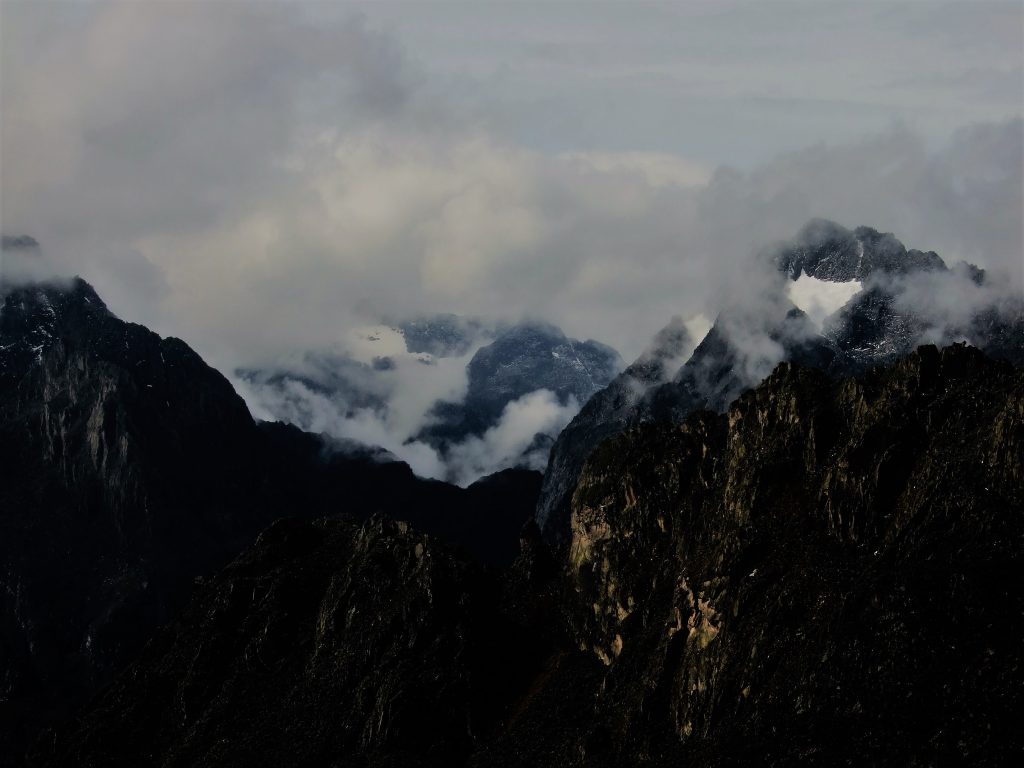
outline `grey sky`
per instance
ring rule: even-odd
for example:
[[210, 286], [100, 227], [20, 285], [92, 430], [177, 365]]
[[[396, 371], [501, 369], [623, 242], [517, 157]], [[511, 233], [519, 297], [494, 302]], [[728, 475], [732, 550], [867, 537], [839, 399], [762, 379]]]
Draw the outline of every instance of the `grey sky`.
[[411, 55], [430, 64], [435, 77], [449, 86], [449, 96], [523, 143], [550, 150], [647, 150], [677, 153], [708, 164], [749, 165], [814, 142], [849, 140], [899, 121], [935, 140], [942, 140], [970, 114], [972, 120], [1002, 119], [1021, 110], [1021, 4], [915, 2], [609, 3], [585, 2], [509, 3], [418, 3], [367, 3], [361, 10], [400, 38]]
[[790, 235], [811, 215], [893, 231], [910, 247], [937, 249], [948, 261], [968, 258], [1021, 280], [1022, 5], [1018, 3], [527, 3], [270, 3], [228, 2], [34, 3], [3, 0], [0, 28], [0, 223], [5, 232], [36, 235], [54, 270], [82, 273], [122, 315], [184, 338], [219, 364], [258, 362], [295, 347], [331, 344], [351, 325], [405, 310], [542, 315], [576, 335], [604, 339], [630, 359], [672, 314], [712, 313], [742, 279], [744, 258], [761, 243]]

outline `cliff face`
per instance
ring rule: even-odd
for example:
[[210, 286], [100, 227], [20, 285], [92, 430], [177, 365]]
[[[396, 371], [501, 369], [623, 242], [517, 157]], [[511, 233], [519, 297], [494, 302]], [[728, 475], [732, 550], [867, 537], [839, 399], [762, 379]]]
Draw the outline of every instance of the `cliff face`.
[[836, 384], [815, 372], [783, 364], [765, 383], [733, 405], [725, 416], [696, 415], [680, 427], [647, 428], [606, 443], [589, 459], [574, 500], [568, 570], [575, 597], [573, 619], [577, 641], [609, 666], [599, 699], [596, 739], [610, 746], [609, 764], [646, 754], [655, 762], [690, 755], [778, 764], [802, 758], [838, 764], [854, 755], [860, 764], [932, 764], [944, 760], [998, 762], [1022, 746], [1010, 712], [1020, 711], [1020, 636], [1024, 595], [1014, 577], [1022, 562], [1024, 490], [1024, 376], [968, 348], [925, 348], [887, 370]]
[[525, 531], [521, 559], [500, 581], [490, 578], [431, 540], [392, 524], [280, 524], [199, 593], [189, 608], [77, 722], [39, 753], [42, 765], [379, 765], [566, 766], [792, 764], [924, 765], [942, 763], [1008, 764], [1022, 746], [1015, 716], [1021, 709], [1024, 596], [1018, 580], [1024, 548], [1024, 374], [969, 348], [925, 349], [859, 380], [832, 381], [816, 370], [785, 364], [722, 415], [699, 412], [680, 425], [642, 426], [603, 444], [587, 462], [573, 501], [570, 542], [554, 562], [535, 529]]
[[178, 339], [166, 339], [112, 315], [87, 282], [77, 281], [0, 287], [0, 624], [0, 764], [16, 760], [41, 727], [59, 723], [132, 659], [157, 627], [173, 618], [186, 602], [195, 580], [222, 568], [276, 518], [346, 513], [361, 519], [376, 512], [417, 522], [424, 529], [465, 547], [493, 565], [506, 565], [517, 553], [518, 530], [532, 512], [540, 477], [534, 472], [507, 472], [465, 490], [416, 478], [407, 466], [339, 452], [322, 439], [281, 425], [257, 425], [227, 380]]
[[[161, 339], [144, 328], [115, 319], [88, 285], [79, 280], [68, 285], [31, 286], [5, 293], [0, 318], [0, 461], [5, 476], [0, 488], [0, 575], [2, 579], [3, 713], [7, 723], [31, 723], [80, 700], [140, 646], [153, 626], [169, 617], [191, 577], [220, 565], [270, 519], [246, 508], [252, 476], [239, 468], [256, 464], [256, 446], [245, 439], [256, 427], [228, 382], [177, 339]], [[17, 725], [2, 735], [19, 740]]]

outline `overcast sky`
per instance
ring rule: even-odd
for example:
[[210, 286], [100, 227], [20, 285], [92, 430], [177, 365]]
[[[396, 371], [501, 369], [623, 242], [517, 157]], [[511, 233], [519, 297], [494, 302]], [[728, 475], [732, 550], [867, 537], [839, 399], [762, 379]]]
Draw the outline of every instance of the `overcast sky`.
[[1003, 271], [1022, 286], [1022, 94], [1024, 87], [1024, 21], [1021, 2], [760, 3], [470, 3], [34, 2], [3, 1], [0, 19], [0, 223], [5, 234], [34, 234], [53, 269], [89, 278], [118, 314], [189, 342], [218, 365], [256, 363], [295, 348], [329, 344], [354, 325], [397, 313], [439, 311], [545, 317], [574, 335], [609, 342], [631, 360], [671, 315], [712, 314], [743, 277], [744, 259], [760, 245], [792, 234], [812, 215], [894, 232], [906, 244]]

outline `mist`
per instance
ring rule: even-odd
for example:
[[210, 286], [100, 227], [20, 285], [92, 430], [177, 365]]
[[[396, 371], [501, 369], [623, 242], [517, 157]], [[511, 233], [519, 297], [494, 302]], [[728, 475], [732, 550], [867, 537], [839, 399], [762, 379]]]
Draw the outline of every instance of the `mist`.
[[[42, 250], [28, 268], [4, 254], [4, 274], [80, 274], [91, 282], [116, 314], [185, 340], [220, 370], [288, 367], [308, 352], [352, 351], [352, 335], [389, 317], [447, 312], [505, 322], [528, 315], [552, 322], [572, 337], [598, 339], [633, 361], [674, 315], [695, 328], [742, 307], [732, 335], [745, 340], [747, 375], [755, 380], [780, 358], [779, 344], [764, 333], [744, 333], [789, 304], [782, 285], [754, 258], [767, 244], [788, 238], [814, 216], [893, 233], [908, 246], [976, 264], [1010, 297], [1024, 293], [1021, 69], [1018, 39], [1005, 33], [1005, 8], [780, 8], [759, 20], [785, 38], [792, 61], [741, 45], [747, 26], [724, 24], [737, 10], [727, 3], [720, 16], [686, 8], [660, 18], [651, 50], [626, 46], [615, 59], [633, 74], [621, 81], [602, 76], [600, 41], [622, 22], [609, 10], [544, 17], [551, 44], [588, 66], [537, 49], [529, 9], [504, 9], [515, 21], [502, 45], [453, 50], [446, 36], [477, 25], [475, 14], [425, 19], [421, 10], [291, 4], [97, 2], [59, 14], [51, 4], [7, 3], [2, 8], [2, 231], [37, 237]], [[320, 403], [314, 390], [302, 394], [304, 425], [376, 441], [433, 476], [446, 471], [413, 441], [435, 399], [458, 400], [464, 391], [464, 364], [397, 355], [392, 371], [366, 379], [386, 408]], [[956, 335], [958, 310], [990, 291], [938, 277], [928, 289], [907, 287], [900, 299], [934, 310], [931, 336]], [[897, 59], [870, 61], [821, 55], [823, 50], [853, 51], [864, 34], [894, 34], [911, 27], [919, 32]], [[716, 89], [715, 72], [740, 68], [750, 74], [750, 91]], [[814, 60], [815, 77], [800, 80], [812, 95], [800, 102], [785, 84]], [[475, 447], [491, 456], [504, 452], [503, 432]], [[815, 333], [839, 296], [810, 311]], [[546, 95], [538, 104], [520, 98], [526, 86]], [[982, 93], [971, 84], [988, 72], [994, 87]], [[267, 412], [257, 393], [246, 397], [256, 413]], [[834, 99], [839, 83], [859, 101]], [[793, 33], [794, 14], [812, 28]]]

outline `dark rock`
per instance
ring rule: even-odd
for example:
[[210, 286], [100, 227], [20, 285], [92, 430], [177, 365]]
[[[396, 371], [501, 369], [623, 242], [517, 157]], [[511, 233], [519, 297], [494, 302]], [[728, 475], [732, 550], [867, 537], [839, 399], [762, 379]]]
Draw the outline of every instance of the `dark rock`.
[[147, 647], [140, 660], [100, 697], [69, 735], [47, 745], [38, 761], [85, 766], [215, 766], [353, 765], [450, 766], [463, 763], [476, 742], [490, 734], [503, 714], [502, 706], [522, 684], [519, 660], [527, 642], [501, 614], [496, 583], [486, 573], [403, 524], [375, 518], [358, 527], [342, 520], [274, 523], [249, 551], [199, 591], [190, 608]]
[[607, 442], [591, 457], [574, 497], [569, 572], [576, 593], [575, 634], [606, 665], [588, 733], [573, 737], [582, 750], [591, 738], [603, 747], [577, 764], [604, 765], [686, 763], [787, 765], [810, 760], [824, 764], [903, 765], [941, 763], [1008, 764], [1023, 746], [1014, 717], [1022, 702], [1020, 634], [1024, 623], [1024, 595], [1015, 576], [1022, 563], [1024, 488], [1024, 375], [964, 347], [924, 348], [887, 370], [836, 383], [820, 373], [784, 363], [764, 384], [738, 400], [725, 415], [695, 414], [682, 427], [650, 426]]
[[539, 484], [538, 473], [514, 473], [467, 490], [416, 478], [406, 465], [281, 425], [257, 425], [226, 379], [178, 339], [166, 339], [115, 317], [86, 282], [74, 281], [1, 288], [0, 343], [0, 565], [0, 754], [18, 756], [40, 727], [60, 722], [134, 657], [156, 627], [170, 620], [185, 603], [196, 579], [215, 572], [251, 542], [258, 532], [281, 516], [315, 517], [343, 512], [362, 519], [376, 513], [412, 520], [493, 566], [506, 567], [516, 555], [519, 529], [532, 513]]
[[964, 346], [924, 349], [861, 379], [834, 380], [821, 371], [786, 363], [722, 414], [700, 411], [680, 425], [647, 424], [606, 442], [589, 458], [573, 500], [570, 544], [554, 559], [535, 523], [521, 529], [521, 555], [499, 581], [421, 534], [376, 518], [360, 526], [341, 520], [277, 523], [244, 555], [197, 592], [191, 605], [72, 725], [38, 747], [39, 765], [459, 765], [486, 766], [855, 765], [1013, 764], [1023, 745], [1017, 721], [1024, 692], [1020, 638], [1024, 625], [1024, 593], [1018, 584], [1024, 549], [1024, 373]]
[[918, 270], [946, 270], [946, 265], [935, 252], [908, 251], [891, 233], [880, 233], [869, 227], [859, 227], [851, 231], [829, 220], [815, 219], [804, 226], [791, 243], [779, 247], [774, 257], [778, 268], [791, 279], [796, 280], [803, 274], [823, 280], [842, 282], [854, 280], [861, 281], [876, 273], [903, 274]]

